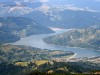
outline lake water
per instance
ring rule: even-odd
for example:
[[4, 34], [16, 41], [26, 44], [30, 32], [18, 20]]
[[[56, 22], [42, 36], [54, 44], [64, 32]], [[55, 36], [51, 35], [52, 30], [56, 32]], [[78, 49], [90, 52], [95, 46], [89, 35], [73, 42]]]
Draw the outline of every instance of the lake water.
[[24, 45], [29, 46], [36, 47], [44, 49], [58, 50], [60, 50], [71, 51], [77, 54], [76, 55], [75, 57], [79, 58], [80, 57], [95, 57], [100, 56], [100, 51], [86, 49], [76, 48], [72, 48], [68, 47], [58, 46], [47, 44], [45, 42], [44, 43], [42, 39], [48, 36], [62, 33], [68, 30], [63, 29], [59, 29], [54, 31], [57, 33], [47, 34], [42, 34], [34, 35], [20, 39], [19, 41], [12, 43], [10, 44], [17, 45]]

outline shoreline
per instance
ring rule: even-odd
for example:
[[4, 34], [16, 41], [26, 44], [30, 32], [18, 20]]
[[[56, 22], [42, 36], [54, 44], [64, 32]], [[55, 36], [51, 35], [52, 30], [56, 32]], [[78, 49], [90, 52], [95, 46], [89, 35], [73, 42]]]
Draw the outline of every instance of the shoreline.
[[60, 45], [50, 44], [46, 42], [42, 39], [44, 43], [52, 46], [57, 46], [69, 48], [77, 48], [85, 50], [84, 49], [94, 50], [100, 52], [100, 50], [88, 48], [77, 47], [73, 47]]
[[[30, 42], [29, 43], [28, 45], [27, 43], [25, 44], [26, 46], [32, 46], [33, 47], [41, 48], [41, 49], [50, 49], [49, 47], [51, 47], [51, 50], [57, 50], [58, 48], [60, 48], [60, 47], [62, 48], [65, 47], [65, 48], [69, 48], [68, 51], [71, 51], [78, 54], [74, 56], [71, 56], [71, 57], [75, 57], [76, 56], [76, 58], [81, 57], [81, 55], [77, 53], [77, 51], [76, 52], [74, 52], [74, 49], [77, 50], [77, 48], [80, 49], [81, 51], [84, 52], [84, 49], [87, 49], [87, 52], [90, 51], [91, 52], [91, 51], [93, 52], [95, 51], [98, 52], [97, 55], [94, 55], [94, 53], [92, 54], [90, 52], [91, 56], [89, 56], [88, 55], [86, 57], [89, 57], [89, 58], [94, 56], [97, 57], [97, 56], [100, 56], [98, 54], [100, 52], [100, 50], [97, 51], [97, 50], [94, 50], [94, 49], [80, 48], [80, 47], [68, 47], [68, 46], [54, 45], [54, 44], [49, 44], [43, 41], [43, 38], [47, 37], [47, 36], [51, 36], [52, 34], [55, 35], [56, 33], [50, 33], [50, 34], [37, 34], [37, 35], [33, 35], [21, 39], [23, 39], [16, 42], [13, 42], [13, 43], [7, 43], [7, 44], [16, 45], [17, 44], [17, 45], [20, 44], [20, 41], [22, 42], [22, 44], [21, 45], [24, 45], [22, 41], [24, 40], [24, 41], [28, 39]], [[34, 40], [34, 36], [35, 36], [35, 38], [39, 37], [40, 40], [39, 39], [40, 43], [39, 43], [39, 46], [41, 42], [43, 42], [43, 45], [44, 47], [41, 47], [41, 46], [40, 47], [38, 46], [38, 43], [37, 43], [33, 41], [33, 42], [32, 42], [29, 40], [30, 37], [32, 39]], [[34, 43], [35, 44], [36, 43], [36, 45], [31, 45], [31, 43]], [[65, 50], [64, 49], [59, 49], [64, 51], [66, 51], [66, 49]], [[72, 48], [72, 50], [69, 49]], [[85, 57], [85, 56], [82, 56], [82, 57]], [[54, 49], [52, 49], [53, 47]], [[41, 37], [41, 36], [43, 36]], [[52, 47], [52, 46], [54, 46]], [[57, 49], [56, 48], [57, 47]], [[89, 54], [87, 53], [87, 54]], [[58, 34], [58, 33], [57, 34]], [[32, 37], [32, 38], [31, 37]], [[38, 41], [38, 40], [37, 40]], [[37, 45], [37, 46], [36, 45]], [[46, 47], [46, 48], [45, 47]], [[48, 47], [48, 48], [47, 47]], [[79, 56], [78, 56], [79, 55]]]

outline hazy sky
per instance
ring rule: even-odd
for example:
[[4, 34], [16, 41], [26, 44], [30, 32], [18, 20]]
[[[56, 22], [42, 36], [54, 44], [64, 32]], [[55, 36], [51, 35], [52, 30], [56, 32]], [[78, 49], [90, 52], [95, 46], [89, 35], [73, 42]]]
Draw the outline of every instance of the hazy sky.
[[[7, 0], [9, 1], [8, 3], [11, 1], [17, 1], [30, 2], [39, 2], [37, 1], [44, 3], [48, 3], [48, 4], [53, 6], [56, 5], [73, 5], [77, 7], [86, 8], [87, 8], [87, 7], [91, 9], [100, 10], [100, 0]], [[1, 0], [0, 1], [1, 2], [8, 1], [6, 0]]]

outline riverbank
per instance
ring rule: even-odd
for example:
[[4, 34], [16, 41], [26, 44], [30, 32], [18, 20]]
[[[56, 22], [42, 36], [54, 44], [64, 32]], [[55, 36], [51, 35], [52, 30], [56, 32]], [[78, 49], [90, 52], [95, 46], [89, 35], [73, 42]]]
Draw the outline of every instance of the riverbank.
[[100, 52], [94, 50], [88, 49], [84, 49], [83, 51], [83, 48], [79, 48], [75, 47], [74, 48], [70, 47], [66, 47], [62, 46], [64, 47], [60, 46], [57, 46], [48, 44], [43, 41], [43, 37], [44, 38], [48, 36], [54, 35], [60, 33], [61, 33], [65, 30], [61, 30], [61, 31], [58, 32], [58, 30], [56, 33], [50, 34], [44, 34], [32, 35], [28, 37], [26, 37], [22, 39], [19, 40], [19, 41], [12, 43], [9, 44], [16, 45], [23, 45], [35, 47], [43, 49], [56, 50], [62, 50], [74, 52], [74, 53], [78, 55], [74, 56], [77, 58], [82, 57], [91, 57], [96, 56], [94, 57], [100, 56]]
[[47, 44], [51, 45], [52, 46], [59, 46], [69, 48], [78, 48], [83, 50], [87, 49], [91, 50], [95, 50], [99, 52], [100, 52], [100, 50], [98, 50], [90, 48], [86, 48], [76, 47], [64, 46], [60, 45], [50, 44], [44, 41], [44, 38], [43, 41]]

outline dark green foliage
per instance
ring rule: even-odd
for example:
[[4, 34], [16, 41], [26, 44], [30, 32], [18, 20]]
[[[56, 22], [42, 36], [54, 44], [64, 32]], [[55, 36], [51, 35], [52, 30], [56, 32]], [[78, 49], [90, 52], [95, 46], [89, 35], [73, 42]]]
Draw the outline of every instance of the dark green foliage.
[[[36, 75], [34, 74], [41, 75], [74, 75], [72, 74], [77, 75], [91, 74], [92, 74], [92, 71], [99, 70], [100, 69], [100, 65], [96, 66], [98, 65], [87, 62], [67, 62], [69, 63], [61, 62], [54, 62], [54, 64], [50, 64], [49, 62], [45, 64], [39, 66], [37, 71], [34, 71], [31, 73], [27, 75]], [[54, 72], [52, 73], [48, 73], [49, 70], [52, 70]], [[64, 70], [60, 70], [59, 68], [66, 68]]]
[[38, 48], [28, 46], [24, 46], [18, 45], [19, 46], [15, 45], [0, 45], [0, 58], [1, 62], [5, 61], [10, 62], [14, 62], [22, 60], [20, 61], [24, 61], [28, 62], [26, 61], [40, 60], [51, 60], [57, 57], [61, 58], [60, 57], [75, 55], [74, 54], [73, 52], [66, 51], [62, 51], [58, 50], [58, 52], [57, 51], [56, 49], [57, 54], [58, 53], [63, 53], [58, 55], [55, 53], [55, 51], [49, 50], [45, 50]]
[[86, 48], [95, 49], [99, 50], [100, 48], [100, 27], [95, 26], [94, 28], [92, 27], [84, 29], [74, 29], [61, 34], [50, 36], [46, 38], [44, 38], [44, 41], [49, 44], [62, 45], [62, 46], [77, 47]]
[[[37, 75], [35, 74], [40, 75], [69, 75], [75, 73], [73, 74], [86, 73], [91, 73], [91, 72], [96, 70], [100, 70], [100, 64], [98, 63], [82, 62], [59, 62], [53, 61], [51, 60], [50, 62], [50, 59], [57, 57], [61, 58], [60, 57], [60, 54], [59, 56], [55, 54], [53, 55], [52, 55], [53, 53], [52, 52], [56, 53], [55, 52], [55, 51], [48, 50], [47, 52], [47, 50], [43, 50], [38, 48], [23, 46], [6, 45], [0, 45], [0, 74], [3, 75], [28, 75], [26, 74], [31, 75]], [[67, 54], [65, 53], [67, 52], [63, 52], [66, 54], [62, 54], [61, 53], [61, 57], [67, 55], [73, 55], [73, 52], [68, 53], [70, 54]], [[36, 60], [44, 60], [44, 61], [44, 62], [42, 61], [40, 61], [36, 63]], [[56, 50], [57, 53], [62, 52], [64, 51], [60, 51]], [[53, 72], [49, 74], [49, 71]], [[36, 65], [40, 63], [41, 63], [40, 65]], [[48, 58], [48, 61], [45, 61], [45, 60], [47, 60]], [[48, 55], [51, 54], [50, 56]], [[45, 62], [46, 62], [47, 63], [43, 63]]]
[[69, 67], [69, 71], [72, 72], [72, 71], [78, 73], [85, 73], [86, 72], [87, 73], [93, 71], [97, 69], [98, 71], [100, 69], [100, 65], [97, 66], [96, 64], [93, 64], [89, 62], [69, 62], [71, 63], [67, 63], [67, 67]]
[[4, 63], [0, 63], [0, 75], [21, 75], [22, 74], [23, 75], [23, 71], [25, 68], [26, 67], [16, 66], [12, 64]]
[[8, 33], [4, 32], [0, 32], [0, 44], [4, 43], [15, 42], [21, 39], [20, 38], [20, 37], [13, 34], [6, 32]]
[[29, 74], [26, 75], [70, 75], [72, 74], [64, 73], [52, 73], [50, 74], [37, 71], [38, 72], [33, 72]]
[[25, 37], [30, 35], [39, 34], [43, 34], [52, 33], [53, 31], [46, 27], [42, 26], [30, 19], [22, 17], [0, 17], [0, 43], [5, 43], [14, 42], [18, 40], [22, 37]]

